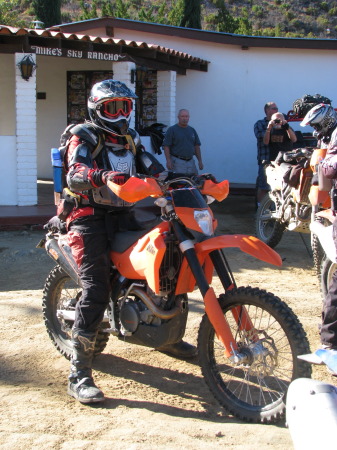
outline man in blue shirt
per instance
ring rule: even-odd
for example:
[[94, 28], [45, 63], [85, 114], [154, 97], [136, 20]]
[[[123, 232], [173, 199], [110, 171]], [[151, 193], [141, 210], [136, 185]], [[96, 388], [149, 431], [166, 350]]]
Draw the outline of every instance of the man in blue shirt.
[[265, 175], [262, 163], [262, 161], [270, 161], [270, 154], [269, 145], [264, 143], [269, 132], [268, 133], [267, 127], [272, 115], [278, 112], [278, 108], [274, 102], [269, 102], [264, 106], [264, 110], [266, 115], [263, 119], [257, 121], [254, 126], [254, 133], [257, 139], [257, 155], [258, 165], [257, 190], [257, 202], [260, 203], [262, 199], [269, 190], [269, 187]]
[[202, 170], [203, 166], [200, 147], [201, 143], [196, 130], [188, 124], [190, 116], [189, 111], [185, 109], [181, 109], [178, 114], [178, 123], [168, 128], [164, 137], [163, 146], [166, 159], [166, 165], [168, 170], [178, 173], [183, 173], [189, 175], [197, 174], [198, 172], [193, 156], [197, 157], [199, 169]]

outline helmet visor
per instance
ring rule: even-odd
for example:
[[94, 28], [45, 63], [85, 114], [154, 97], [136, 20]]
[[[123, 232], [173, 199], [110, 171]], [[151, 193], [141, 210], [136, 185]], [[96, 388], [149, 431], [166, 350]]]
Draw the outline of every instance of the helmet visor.
[[102, 116], [108, 119], [117, 119], [120, 115], [125, 117], [129, 116], [132, 111], [133, 107], [133, 103], [131, 99], [127, 98], [115, 99], [109, 100], [102, 103], [100, 110]]

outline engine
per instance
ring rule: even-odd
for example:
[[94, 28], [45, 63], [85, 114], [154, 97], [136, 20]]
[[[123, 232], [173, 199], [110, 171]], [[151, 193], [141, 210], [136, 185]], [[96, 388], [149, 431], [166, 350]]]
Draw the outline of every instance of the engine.
[[122, 334], [127, 335], [134, 333], [137, 329], [140, 323], [144, 324], [156, 326], [160, 326], [161, 322], [161, 319], [155, 316], [146, 306], [141, 300], [135, 300], [128, 297], [123, 303], [120, 310], [119, 317], [121, 326], [121, 330]]

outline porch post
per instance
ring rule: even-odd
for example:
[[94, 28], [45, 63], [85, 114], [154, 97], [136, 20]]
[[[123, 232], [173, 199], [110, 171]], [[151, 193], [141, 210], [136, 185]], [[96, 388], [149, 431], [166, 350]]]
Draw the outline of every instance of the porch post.
[[[131, 84], [131, 70], [135, 69], [136, 68], [135, 63], [131, 62], [118, 62], [120, 63], [115, 63], [113, 66], [113, 74], [114, 80], [117, 80], [122, 82], [126, 84], [126, 86], [134, 92], [135, 92], [135, 84]], [[135, 128], [135, 112], [133, 111], [130, 122], [130, 126], [131, 128]]]
[[[33, 205], [37, 204], [37, 154], [36, 101], [36, 72], [34, 71], [32, 77], [27, 81], [22, 78], [20, 70], [17, 64], [27, 55], [23, 53], [15, 53], [15, 78], [16, 76], [15, 91], [16, 125], [17, 175], [17, 196], [18, 206]], [[32, 54], [33, 61], [36, 63], [36, 55]]]
[[177, 122], [176, 121], [176, 71], [157, 71], [157, 121], [166, 125], [170, 126]]

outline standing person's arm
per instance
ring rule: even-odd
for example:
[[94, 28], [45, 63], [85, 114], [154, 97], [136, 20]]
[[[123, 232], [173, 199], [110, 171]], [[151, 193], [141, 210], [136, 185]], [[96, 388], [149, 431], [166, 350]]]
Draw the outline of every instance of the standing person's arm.
[[271, 130], [273, 126], [273, 121], [270, 121], [268, 124], [268, 125], [263, 137], [263, 143], [266, 145], [268, 145], [270, 141], [270, 136]]
[[200, 145], [195, 145], [195, 154], [198, 161], [200, 171], [201, 170], [203, 170], [203, 164], [202, 160], [201, 153]]
[[173, 131], [172, 127], [169, 127], [166, 132], [163, 140], [163, 144], [162, 144], [166, 160], [166, 166], [168, 170], [172, 170], [173, 167], [171, 157], [171, 149], [173, 142]]
[[289, 137], [293, 144], [294, 143], [297, 141], [297, 137], [294, 131], [289, 125], [290, 124], [286, 123], [283, 126], [283, 128], [286, 130]]
[[164, 153], [166, 158], [166, 166], [168, 170], [172, 170], [173, 167], [171, 158], [170, 149], [168, 146], [163, 146]]

